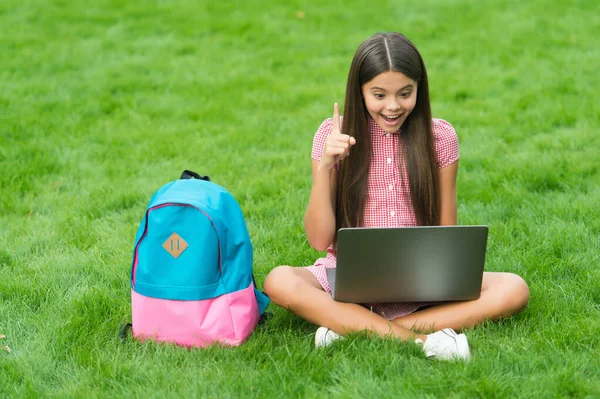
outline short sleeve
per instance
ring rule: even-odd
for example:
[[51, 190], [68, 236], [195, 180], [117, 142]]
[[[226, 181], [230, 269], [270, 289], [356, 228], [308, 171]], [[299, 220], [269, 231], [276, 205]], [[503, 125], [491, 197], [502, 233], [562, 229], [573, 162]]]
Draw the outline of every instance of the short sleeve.
[[450, 165], [458, 160], [460, 156], [459, 152], [458, 137], [452, 125], [446, 121], [441, 119], [432, 119], [432, 127], [434, 139], [434, 143], [436, 154], [437, 164], [440, 169]]
[[320, 161], [323, 151], [324, 147], [327, 137], [332, 131], [332, 117], [324, 120], [318, 129], [314, 136], [312, 149], [311, 158], [317, 161]]

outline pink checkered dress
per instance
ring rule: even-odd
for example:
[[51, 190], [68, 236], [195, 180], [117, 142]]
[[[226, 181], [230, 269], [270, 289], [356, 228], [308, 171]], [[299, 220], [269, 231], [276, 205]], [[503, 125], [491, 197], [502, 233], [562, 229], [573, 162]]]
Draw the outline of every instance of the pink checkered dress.
[[[401, 180], [397, 156], [401, 138], [401, 130], [395, 133], [386, 133], [369, 116], [369, 129], [372, 138], [373, 152], [368, 183], [368, 193], [364, 216], [364, 227], [386, 227], [413, 226], [417, 225], [409, 194], [408, 177], [405, 170]], [[458, 139], [455, 131], [451, 124], [441, 119], [433, 119], [432, 123], [438, 168], [446, 167], [459, 159]], [[407, 315], [428, 304], [422, 303], [383, 303], [364, 305], [390, 320]], [[331, 245], [327, 251], [326, 257], [317, 259], [313, 266], [306, 267], [318, 280], [324, 290], [330, 294], [331, 290], [326, 275], [325, 268], [336, 267], [336, 259]], [[312, 152], [312, 159], [319, 161], [321, 157], [326, 138], [332, 132], [332, 121], [330, 117], [322, 123], [314, 137]]]

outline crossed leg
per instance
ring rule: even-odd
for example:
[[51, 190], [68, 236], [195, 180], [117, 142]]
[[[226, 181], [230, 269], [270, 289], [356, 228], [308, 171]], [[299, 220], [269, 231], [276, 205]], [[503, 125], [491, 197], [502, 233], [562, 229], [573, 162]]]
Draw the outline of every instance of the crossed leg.
[[379, 315], [357, 304], [337, 302], [332, 299], [331, 295], [325, 292], [316, 278], [306, 269], [300, 267], [280, 266], [272, 270], [265, 279], [264, 288], [266, 293], [275, 304], [287, 309], [304, 319], [314, 324], [326, 327], [341, 335], [359, 331], [371, 331], [381, 336], [394, 336], [403, 341], [418, 338], [426, 341], [426, 336], [414, 332], [400, 324], [391, 322]]
[[517, 275], [510, 273], [485, 272], [483, 276], [481, 296], [477, 300], [443, 303], [419, 310], [411, 314], [393, 320], [394, 323], [408, 329], [426, 332], [436, 331], [445, 328], [451, 328], [457, 331], [479, 324], [486, 320], [495, 320], [513, 315], [521, 311], [527, 306], [529, 299], [529, 288], [523, 279]]

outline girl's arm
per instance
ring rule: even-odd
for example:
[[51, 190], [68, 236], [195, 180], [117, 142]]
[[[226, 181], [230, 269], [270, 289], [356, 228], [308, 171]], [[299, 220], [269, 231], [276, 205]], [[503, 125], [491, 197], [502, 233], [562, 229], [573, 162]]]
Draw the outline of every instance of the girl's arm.
[[456, 189], [456, 185], [458, 169], [458, 160], [453, 163], [443, 168], [439, 169], [440, 201], [440, 225], [457, 225], [457, 210]]
[[308, 206], [305, 214], [304, 225], [308, 240], [311, 246], [317, 250], [324, 251], [332, 244], [335, 233], [336, 181], [336, 174], [335, 165], [341, 160], [348, 156], [350, 149], [356, 142], [354, 138], [341, 133], [340, 126], [339, 106], [335, 102], [332, 122], [331, 133], [326, 137], [320, 161], [312, 160], [312, 172], [313, 182]]
[[313, 181], [308, 206], [304, 218], [304, 225], [308, 241], [311, 246], [318, 251], [325, 251], [333, 241], [335, 232], [336, 180], [337, 171], [334, 169], [329, 169], [319, 168], [320, 162], [312, 159], [312, 175]]

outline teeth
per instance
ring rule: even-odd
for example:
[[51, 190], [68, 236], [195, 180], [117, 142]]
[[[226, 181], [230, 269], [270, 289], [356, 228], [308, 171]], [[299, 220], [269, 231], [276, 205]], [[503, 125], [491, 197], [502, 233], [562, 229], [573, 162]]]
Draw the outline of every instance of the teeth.
[[400, 115], [391, 116], [387, 115], [382, 115], [385, 117], [383, 118], [390, 119], [395, 119], [399, 118]]

